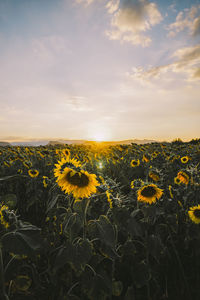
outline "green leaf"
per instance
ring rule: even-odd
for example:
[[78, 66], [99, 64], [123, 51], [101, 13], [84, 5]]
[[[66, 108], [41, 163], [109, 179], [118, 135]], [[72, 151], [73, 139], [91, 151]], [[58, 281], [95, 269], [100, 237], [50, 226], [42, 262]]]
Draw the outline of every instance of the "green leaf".
[[14, 232], [10, 232], [6, 234], [2, 237], [2, 241], [3, 247], [6, 251], [21, 255], [31, 255], [41, 249], [44, 245], [40, 235], [39, 229], [37, 228], [33, 229], [25, 227]]

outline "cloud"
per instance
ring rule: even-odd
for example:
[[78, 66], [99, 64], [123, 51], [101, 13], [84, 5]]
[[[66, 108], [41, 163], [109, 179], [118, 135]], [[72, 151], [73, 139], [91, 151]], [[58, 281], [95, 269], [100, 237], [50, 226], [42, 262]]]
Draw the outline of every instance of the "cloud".
[[142, 81], [146, 81], [144, 80], [150, 81], [154, 79], [157, 79], [161, 77], [161, 75], [171, 72], [174, 73], [178, 73], [186, 76], [189, 81], [199, 80], [200, 78], [200, 44], [192, 47], [186, 47], [176, 50], [172, 56], [172, 58], [173, 58], [177, 59], [172, 63], [155, 67], [151, 67], [146, 70], [143, 67], [133, 68], [131, 73], [127, 73], [127, 75], [131, 78], [138, 79]]
[[161, 14], [158, 9], [156, 4], [147, 0], [131, 0], [117, 1], [113, 0], [108, 2], [107, 6], [106, 6], [109, 13], [112, 14], [111, 21], [111, 29], [106, 31], [106, 34], [110, 39], [124, 41], [132, 43], [134, 45], [141, 45], [144, 47], [148, 46], [151, 42], [151, 38], [143, 33], [147, 31], [157, 24], [161, 22], [162, 18]]
[[106, 7], [109, 13], [112, 14], [118, 10], [120, 2], [120, 0], [110, 0], [106, 5]]
[[94, 0], [77, 0], [75, 1], [79, 4], [82, 3], [86, 5], [87, 6], [91, 4]]
[[179, 12], [176, 18], [176, 21], [167, 26], [167, 30], [169, 31], [168, 36], [170, 37], [174, 37], [180, 32], [184, 30], [188, 30], [190, 34], [190, 35], [195, 36], [199, 34], [200, 34], [200, 16], [197, 16], [197, 15], [200, 11], [200, 5], [195, 5], [197, 6], [193, 6], [189, 9], [184, 9], [184, 11]]

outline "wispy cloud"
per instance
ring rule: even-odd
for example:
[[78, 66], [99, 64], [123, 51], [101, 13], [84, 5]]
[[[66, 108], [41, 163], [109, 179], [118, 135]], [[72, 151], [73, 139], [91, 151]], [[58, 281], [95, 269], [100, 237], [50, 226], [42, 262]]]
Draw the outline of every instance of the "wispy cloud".
[[137, 0], [133, 1], [129, 0], [125, 0], [123, 1], [109, 1], [107, 5], [108, 13], [112, 14], [111, 21], [111, 29], [106, 31], [106, 35], [112, 40], [119, 40], [122, 42], [129, 42], [134, 45], [141, 45], [144, 47], [148, 46], [151, 42], [151, 38], [144, 33], [149, 30], [154, 26], [162, 21], [162, 16], [156, 4], [147, 0]]
[[128, 76], [132, 78], [137, 79], [144, 81], [151, 81], [151, 80], [160, 78], [162, 75], [170, 72], [174, 73], [178, 73], [186, 76], [187, 80], [193, 81], [196, 80], [200, 79], [200, 44], [197, 45], [192, 47], [186, 47], [179, 49], [173, 53], [172, 58], [175, 58], [175, 61], [169, 64], [159, 66], [155, 67], [151, 67], [145, 70], [145, 69], [141, 67], [135, 68], [131, 71], [133, 72], [127, 74]]
[[194, 5], [189, 9], [185, 9], [182, 11], [180, 11], [176, 17], [176, 21], [172, 23], [167, 26], [167, 30], [169, 31], [168, 36], [170, 37], [174, 37], [180, 32], [184, 30], [187, 30], [191, 36], [198, 36], [196, 35], [200, 34], [200, 16], [198, 15], [200, 12], [200, 5]]

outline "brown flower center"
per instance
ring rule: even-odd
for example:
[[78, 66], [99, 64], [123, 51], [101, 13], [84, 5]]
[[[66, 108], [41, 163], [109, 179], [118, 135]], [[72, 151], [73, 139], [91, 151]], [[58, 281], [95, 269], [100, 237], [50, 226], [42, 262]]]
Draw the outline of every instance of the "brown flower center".
[[151, 197], [156, 195], [156, 189], [155, 188], [151, 186], [146, 186], [148, 187], [144, 187], [141, 192], [141, 195], [145, 197]]
[[193, 213], [196, 218], [200, 218], [200, 209], [195, 209], [193, 212]]
[[72, 171], [69, 171], [66, 176], [67, 181], [73, 185], [80, 187], [84, 187], [88, 185], [89, 181], [88, 176], [87, 176], [84, 174], [77, 172], [73, 175], [71, 177], [70, 174]]
[[31, 174], [34, 175], [38, 174], [37, 173], [37, 171], [35, 170], [31, 170]]

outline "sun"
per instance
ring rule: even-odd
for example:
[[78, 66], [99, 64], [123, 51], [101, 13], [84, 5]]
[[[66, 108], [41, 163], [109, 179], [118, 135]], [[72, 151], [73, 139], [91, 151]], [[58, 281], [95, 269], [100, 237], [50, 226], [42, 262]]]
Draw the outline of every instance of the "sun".
[[95, 134], [93, 137], [93, 140], [99, 142], [101, 142], [105, 140], [105, 136], [101, 133], [97, 133], [99, 134]]

